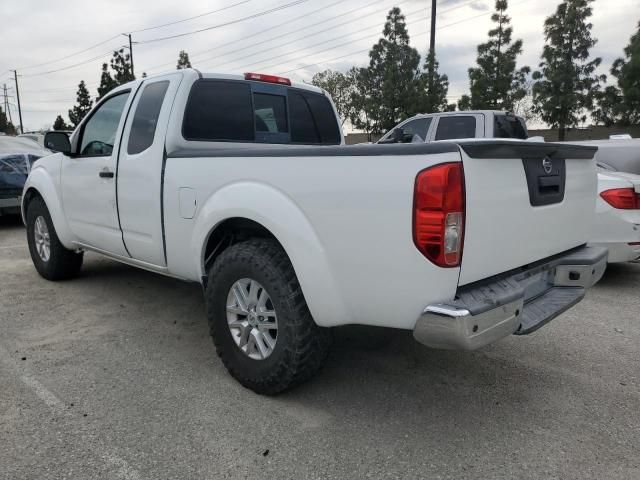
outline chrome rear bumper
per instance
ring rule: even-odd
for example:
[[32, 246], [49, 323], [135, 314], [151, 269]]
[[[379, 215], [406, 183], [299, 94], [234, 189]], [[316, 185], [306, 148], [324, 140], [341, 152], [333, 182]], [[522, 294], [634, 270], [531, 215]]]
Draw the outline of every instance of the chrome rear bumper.
[[600, 280], [607, 266], [607, 250], [599, 247], [582, 247], [568, 253], [517, 271], [459, 288], [455, 299], [451, 302], [427, 306], [414, 327], [414, 336], [417, 341], [433, 348], [473, 350], [494, 342], [511, 334], [525, 335], [533, 332], [580, 301], [584, 296], [586, 290]]

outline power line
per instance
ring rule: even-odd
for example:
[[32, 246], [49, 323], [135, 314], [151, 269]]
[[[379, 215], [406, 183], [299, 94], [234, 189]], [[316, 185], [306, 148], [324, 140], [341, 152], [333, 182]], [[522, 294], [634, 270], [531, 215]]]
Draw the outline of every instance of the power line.
[[129, 33], [137, 33], [152, 30], [185, 22], [198, 18], [199, 18], [223, 11], [249, 2], [254, 0], [244, 0], [234, 4], [215, 10], [207, 12], [190, 17], [184, 19], [163, 24], [159, 25], [136, 30], [133, 30]]
[[46, 75], [66, 70], [80, 66], [108, 56], [112, 55], [114, 50], [109, 51], [101, 54], [81, 62], [56, 69], [53, 70], [23, 75], [25, 77], [29, 77]]
[[[289, 55], [306, 50], [306, 46], [299, 49], [283, 54], [247, 64], [235, 68], [241, 69], [262, 63], [263, 62]], [[337, 37], [318, 43], [314, 44], [314, 47], [328, 43], [360, 32], [374, 28], [379, 28], [379, 25], [373, 25]], [[443, 14], [462, 7], [466, 6], [475, 0], [471, 0], [463, 4], [461, 4], [441, 12]], [[357, 39], [353, 39], [348, 43], [351, 43], [373, 37], [378, 35], [377, 31], [376, 33], [364, 36]], [[407, 22], [407, 25], [411, 25], [428, 18], [426, 17], [421, 17], [410, 22]], [[346, 45], [346, 42], [337, 46], [322, 50], [316, 53], [320, 53], [337, 48], [342, 45]], [[423, 11], [423, 8], [409, 13], [409, 15]], [[248, 55], [235, 60], [236, 61], [251, 57], [252, 55]], [[306, 38], [305, 36], [297, 39], [296, 41]], [[266, 69], [273, 68], [271, 67], [266, 67]], [[274, 66], [282, 65], [280, 63]], [[491, 13], [491, 12], [483, 14], [484, 15]], [[227, 64], [233, 62], [225, 62]]]
[[[338, 0], [330, 4], [291, 19], [243, 37], [242, 39], [235, 39], [231, 41], [219, 44], [212, 48], [208, 48], [199, 52], [190, 54], [190, 59], [192, 60], [196, 57], [208, 52], [219, 49], [226, 46], [235, 44], [246, 39], [252, 38], [285, 25], [289, 24], [302, 18], [306, 18], [320, 11], [323, 11], [333, 6], [345, 2], [342, 0]], [[153, 70], [175, 63], [173, 61], [152, 66], [146, 69], [146, 71]], [[385, 0], [376, 0], [365, 6], [368, 6]], [[337, 17], [331, 17], [325, 21], [328, 21]], [[208, 58], [200, 61], [207, 61], [212, 58]], [[251, 44], [250, 47], [254, 46], [256, 44]], [[265, 40], [265, 42], [272, 41], [270, 40]], [[345, 12], [346, 14], [350, 12]], [[357, 11], [358, 9], [353, 10]]]
[[[260, 45], [270, 42], [313, 27], [350, 14], [362, 10], [362, 6], [357, 8], [315, 23], [308, 25], [302, 27], [284, 34], [268, 39], [260, 43]], [[200, 60], [202, 62], [213, 60], [219, 58], [255, 47], [257, 44], [250, 44], [250, 45], [234, 50], [229, 51], [219, 55]], [[312, 36], [320, 34], [352, 22], [354, 20], [351, 20], [338, 24], [317, 32], [301, 37], [294, 39], [297, 41]], [[254, 52], [250, 55], [242, 57], [240, 59], [252, 57], [258, 54], [286, 44], [286, 43], [269, 47], [269, 48]], [[362, 19], [386, 10], [389, 7], [384, 7], [384, 8], [376, 10], [365, 15], [360, 16], [358, 20]], [[377, 0], [366, 6], [369, 6], [385, 0]], [[232, 62], [226, 62], [218, 66], [227, 64]], [[402, 1], [395, 4], [401, 4], [406, 2]]]
[[96, 47], [100, 46], [120, 37], [120, 34], [115, 36], [79, 51], [73, 53], [60, 58], [37, 64], [27, 66], [19, 67], [20, 70], [24, 70], [46, 65], [53, 63], [57, 63], [58, 62], [91, 50]]
[[247, 20], [259, 17], [304, 3], [308, 2], [310, 0], [298, 0], [282, 5], [254, 14], [234, 20], [208, 27], [188, 32], [185, 32], [164, 37], [161, 37], [138, 42], [139, 43], [144, 44], [167, 40], [182, 37], [215, 29], [230, 25], [236, 24]]
[[[292, 69], [278, 73], [281, 75], [287, 74], [306, 68], [313, 66], [316, 66], [321, 63], [328, 63], [362, 53], [367, 52], [371, 49], [367, 48], [360, 50], [319, 62], [308, 64]], [[492, 14], [493, 12], [489, 11], [481, 14], [470, 17], [438, 27], [437, 30], [440, 30], [446, 28], [468, 21]], [[431, 31], [425, 31], [414, 35], [411, 38], [419, 37], [427, 34]], [[332, 49], [338, 48], [348, 44], [344, 43], [331, 48]], [[523, 3], [528, 0], [523, 0], [513, 4], [516, 5]], [[287, 63], [296, 61], [306, 57], [306, 56], [292, 60]], [[283, 64], [281, 64], [266, 68], [273, 68]], [[330, 50], [331, 49], [327, 49], [323, 51]], [[321, 53], [320, 51], [315, 53]]]
[[[239, 58], [232, 61], [228, 61], [218, 65], [218, 67], [246, 59], [269, 50], [288, 44], [288, 42], [272, 46], [269, 48], [261, 50]], [[346, 21], [332, 26], [314, 33], [293, 39], [292, 42], [297, 42], [306, 38], [324, 33], [328, 31], [350, 23], [350, 21]], [[296, 30], [288, 33], [293, 33], [310, 28], [328, 21], [359, 10], [358, 8], [332, 18], [328, 20], [319, 22]], [[378, 24], [355, 31], [349, 32], [349, 34], [340, 36], [314, 45], [315, 46], [339, 39], [354, 33], [358, 33], [367, 29], [379, 27]], [[477, 0], [471, 0], [464, 3], [440, 12], [444, 14], [457, 9], [462, 8], [476, 1]], [[359, 17], [358, 21], [387, 9], [385, 8], [374, 11]], [[254, 47], [256, 44], [226, 53], [225, 56], [238, 51]], [[262, 42], [265, 43], [289, 35], [285, 34]], [[424, 10], [418, 9], [407, 14], [412, 15]], [[395, 3], [399, 5], [405, 2], [404, 1]], [[246, 66], [255, 65], [253, 63]], [[379, 3], [374, 1], [372, 4]], [[219, 58], [221, 55], [213, 58]], [[276, 57], [272, 57], [267, 60], [269, 60]], [[416, 23], [414, 21], [410, 23]], [[209, 59], [203, 61], [211, 60]]]

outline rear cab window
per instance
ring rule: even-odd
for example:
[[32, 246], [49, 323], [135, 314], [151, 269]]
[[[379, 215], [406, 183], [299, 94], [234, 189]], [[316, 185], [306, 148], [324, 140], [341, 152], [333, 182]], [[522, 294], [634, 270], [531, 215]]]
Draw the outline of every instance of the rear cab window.
[[325, 95], [311, 91], [280, 85], [274, 85], [261, 82], [234, 80], [201, 79], [196, 81], [192, 87], [186, 106], [182, 129], [184, 140], [197, 141], [287, 144], [335, 145], [341, 144], [341, 131], [332, 105]]

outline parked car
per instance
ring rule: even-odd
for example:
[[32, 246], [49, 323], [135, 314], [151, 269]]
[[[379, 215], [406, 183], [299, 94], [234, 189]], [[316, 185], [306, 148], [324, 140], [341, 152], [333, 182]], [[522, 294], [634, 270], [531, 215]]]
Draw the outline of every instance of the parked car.
[[640, 258], [640, 176], [628, 173], [616, 172], [610, 166], [600, 165], [598, 176], [598, 196], [596, 204], [596, 219], [594, 231], [591, 237], [591, 244], [606, 247], [609, 252], [608, 259], [609, 263], [633, 261]]
[[[596, 218], [590, 242], [607, 248], [609, 252], [608, 259], [609, 263], [624, 262], [637, 259], [640, 255], [640, 205], [636, 203], [637, 196], [634, 192], [640, 184], [640, 176], [618, 172], [609, 164], [618, 162], [610, 158], [607, 163], [599, 163], [598, 186], [598, 195], [596, 205]], [[379, 143], [420, 143], [458, 139], [515, 138], [525, 140], [535, 140], [529, 138], [526, 123], [523, 118], [507, 112], [486, 110], [480, 111], [446, 112], [430, 114], [420, 114], [406, 120], [383, 136]], [[555, 182], [556, 171], [549, 171], [545, 182]], [[549, 194], [555, 194], [556, 183], [547, 185]], [[600, 142], [576, 142], [577, 144], [594, 146]], [[619, 142], [624, 140], [612, 140], [612, 142]], [[597, 158], [603, 156], [596, 154]]]
[[7, 214], [18, 214], [20, 211], [20, 201], [24, 185], [33, 163], [41, 157], [52, 153], [44, 148], [41, 148], [31, 140], [22, 138], [3, 135], [0, 138], [0, 215]]
[[[385, 134], [378, 143], [394, 143], [429, 142], [433, 141], [469, 138], [514, 138], [525, 139], [529, 137], [525, 120], [521, 117], [505, 111], [484, 110], [470, 111], [443, 112], [428, 114], [419, 114], [400, 123], [396, 127]], [[606, 140], [596, 140], [563, 142], [575, 145], [585, 145], [597, 147], [596, 158], [597, 162], [611, 166], [618, 171], [640, 174], [640, 139], [632, 139], [625, 136], [615, 136]], [[544, 140], [541, 136], [536, 140]]]
[[[584, 298], [585, 290], [599, 280], [606, 267], [606, 249], [586, 246], [594, 216], [596, 191], [595, 148], [501, 140], [396, 146], [376, 145], [345, 146], [335, 108], [324, 90], [267, 74], [221, 75], [186, 69], [121, 85], [104, 97], [83, 120], [70, 139], [59, 132], [48, 132], [45, 144], [60, 152], [39, 161], [28, 177], [22, 208], [31, 258], [40, 276], [52, 280], [74, 277], [81, 267], [84, 251], [95, 251], [127, 264], [202, 285], [211, 333], [219, 355], [232, 376], [256, 393], [275, 394], [312, 377], [324, 363], [330, 345], [330, 327], [350, 323], [410, 329], [417, 340], [433, 348], [475, 349], [512, 334], [529, 334]], [[549, 196], [540, 184], [544, 159], [551, 157], [564, 193]]]

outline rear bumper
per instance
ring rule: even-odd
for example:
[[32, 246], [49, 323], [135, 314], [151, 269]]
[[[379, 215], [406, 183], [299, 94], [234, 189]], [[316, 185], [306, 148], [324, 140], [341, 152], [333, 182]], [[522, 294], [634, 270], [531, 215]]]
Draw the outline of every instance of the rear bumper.
[[433, 348], [472, 350], [489, 344], [511, 334], [525, 335], [533, 332], [580, 301], [584, 296], [586, 290], [600, 280], [607, 266], [607, 250], [599, 247], [582, 247], [530, 267], [459, 288], [455, 300], [442, 304], [428, 305], [414, 327], [414, 336], [417, 341]]

